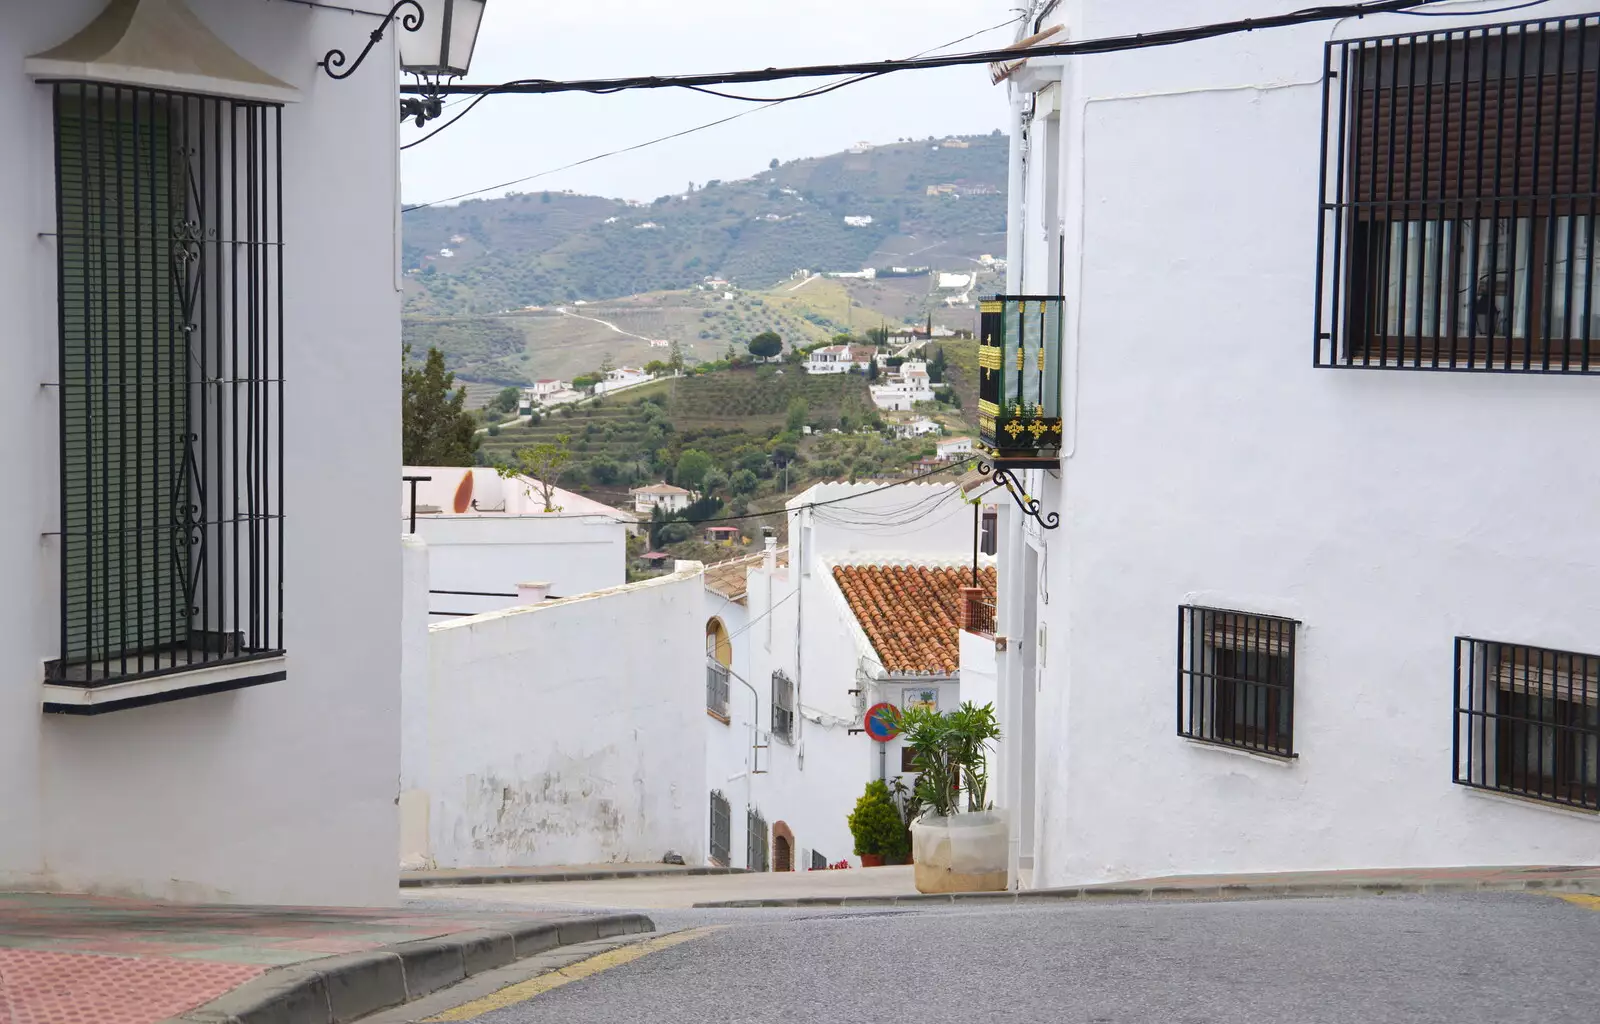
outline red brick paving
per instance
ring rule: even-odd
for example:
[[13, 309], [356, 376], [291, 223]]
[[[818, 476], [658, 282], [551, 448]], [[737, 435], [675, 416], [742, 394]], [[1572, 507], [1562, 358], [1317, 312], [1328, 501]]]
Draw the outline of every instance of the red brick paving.
[[0, 950], [0, 1020], [8, 1024], [151, 1024], [203, 1004], [263, 972], [263, 968], [247, 965], [175, 960], [162, 957], [132, 957], [25, 950]]
[[280, 964], [368, 950], [397, 943], [552, 915], [531, 913], [463, 915], [389, 908], [366, 909], [175, 905], [96, 897], [0, 892], [0, 1024], [153, 1024], [201, 1005]]

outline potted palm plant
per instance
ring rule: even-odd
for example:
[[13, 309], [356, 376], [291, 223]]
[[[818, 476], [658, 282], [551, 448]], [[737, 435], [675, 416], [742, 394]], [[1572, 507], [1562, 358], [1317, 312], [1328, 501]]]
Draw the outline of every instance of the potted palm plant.
[[901, 732], [912, 753], [912, 761], [919, 774], [913, 791], [922, 811], [910, 827], [917, 889], [924, 893], [1003, 891], [1008, 887], [1009, 830], [1006, 812], [994, 809], [987, 797], [988, 774], [987, 757], [991, 744], [1001, 737], [992, 704], [979, 707], [968, 701], [952, 712], [942, 713], [919, 707], [900, 715]]
[[907, 844], [903, 820], [885, 781], [875, 780], [869, 783], [848, 819], [848, 824], [854, 840], [854, 851], [861, 859], [863, 867], [883, 866], [886, 859], [902, 860], [906, 853]]

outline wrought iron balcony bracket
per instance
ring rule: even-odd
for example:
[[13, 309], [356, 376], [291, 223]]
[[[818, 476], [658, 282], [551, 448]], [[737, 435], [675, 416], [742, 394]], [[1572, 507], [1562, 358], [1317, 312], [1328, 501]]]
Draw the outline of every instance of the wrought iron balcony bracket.
[[1060, 526], [1060, 517], [1058, 512], [1044, 512], [1041, 501], [1027, 493], [1016, 470], [1031, 468], [1052, 468], [1059, 464], [1054, 460], [997, 460], [980, 458], [976, 468], [980, 474], [991, 477], [996, 484], [1004, 486], [1023, 513], [1036, 520], [1043, 529], [1054, 530]]
[[418, 32], [423, 25], [425, 14], [419, 0], [398, 0], [384, 18], [380, 25], [370, 34], [368, 43], [347, 70], [339, 70], [345, 68], [348, 58], [344, 51], [336, 48], [329, 50], [318, 66], [323, 68], [330, 78], [341, 80], [348, 78], [359, 68], [371, 51], [384, 37], [388, 26], [404, 8], [412, 8], [414, 13], [408, 11], [401, 19], [402, 28], [408, 32]]

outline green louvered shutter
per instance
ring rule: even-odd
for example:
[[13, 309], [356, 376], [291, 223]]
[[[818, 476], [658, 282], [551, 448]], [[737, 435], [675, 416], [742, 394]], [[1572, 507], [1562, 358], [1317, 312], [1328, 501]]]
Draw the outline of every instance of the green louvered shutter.
[[124, 91], [85, 85], [81, 97], [58, 94], [57, 137], [60, 232], [63, 601], [62, 676], [81, 681], [151, 671], [164, 665], [159, 653], [183, 642], [189, 630], [188, 546], [178, 542], [178, 512], [189, 505], [185, 455], [189, 396], [187, 345], [173, 259], [174, 227], [186, 209], [179, 154], [175, 153], [169, 108], [145, 94], [143, 102]]

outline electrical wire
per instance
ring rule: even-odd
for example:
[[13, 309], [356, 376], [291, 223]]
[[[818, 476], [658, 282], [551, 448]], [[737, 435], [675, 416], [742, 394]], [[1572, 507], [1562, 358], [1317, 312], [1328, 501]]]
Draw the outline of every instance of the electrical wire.
[[[840, 82], [816, 87], [790, 97], [770, 99], [762, 106], [746, 110], [697, 126], [619, 149], [610, 151], [504, 183], [470, 191], [447, 198], [404, 207], [401, 213], [407, 213], [514, 186], [611, 157], [631, 152], [721, 125], [782, 103], [824, 94], [876, 75], [851, 77]], [[1013, 24], [1022, 18], [1015, 17], [920, 52], [915, 58], [928, 55]], [[426, 141], [465, 115], [478, 100], [498, 93], [488, 92], [474, 99], [469, 107], [451, 121], [422, 138], [402, 146], [403, 151]]]
[[[1549, 0], [1528, 0], [1524, 3], [1493, 9], [1455, 10], [1441, 11], [1406, 11], [1398, 12], [1406, 15], [1422, 17], [1453, 17], [1503, 14], [1538, 6]], [[1440, 2], [1449, 2], [1449, 0], [1440, 0]]]
[[403, 93], [472, 94], [483, 92], [537, 94], [577, 92], [608, 94], [626, 91], [779, 81], [797, 78], [871, 75], [995, 63], [1042, 57], [1069, 57], [1149, 49], [1272, 29], [1391, 13], [1413, 13], [1415, 9], [1458, 0], [1367, 0], [1355, 3], [1311, 7], [1283, 14], [1056, 44], [1045, 43], [1022, 49], [1014, 47], [941, 56], [928, 56], [898, 60], [790, 67], [690, 75], [646, 76], [606, 79], [574, 80], [529, 79], [495, 85], [459, 84], [403, 87]]

